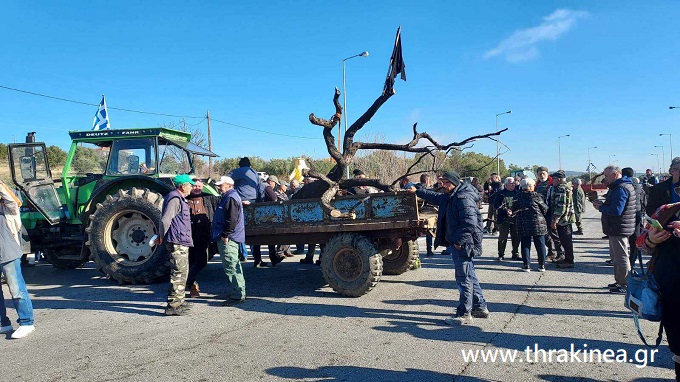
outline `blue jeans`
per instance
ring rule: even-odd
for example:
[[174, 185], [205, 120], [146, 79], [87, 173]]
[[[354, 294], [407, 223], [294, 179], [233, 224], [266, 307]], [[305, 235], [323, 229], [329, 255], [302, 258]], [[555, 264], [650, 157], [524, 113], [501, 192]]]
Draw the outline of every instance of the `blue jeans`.
[[[33, 307], [21, 272], [20, 257], [12, 261], [0, 264], [0, 272], [5, 274], [9, 288], [18, 316], [18, 322], [20, 326], [34, 325]], [[10, 326], [11, 322], [7, 316], [4, 295], [0, 289], [0, 316], [1, 326]]]
[[535, 247], [537, 252], [538, 265], [545, 265], [546, 250], [545, 235], [539, 235], [537, 236], [525, 236], [521, 237], [521, 251], [523, 262], [525, 266], [529, 266], [530, 262], [530, 256], [531, 242], [533, 241]]
[[487, 304], [483, 296], [479, 281], [476, 275], [473, 260], [464, 250], [458, 250], [452, 246], [449, 249], [451, 253], [454, 264], [456, 285], [460, 293], [460, 301], [456, 313], [458, 316], [469, 313], [473, 310], [481, 310], [486, 308]]

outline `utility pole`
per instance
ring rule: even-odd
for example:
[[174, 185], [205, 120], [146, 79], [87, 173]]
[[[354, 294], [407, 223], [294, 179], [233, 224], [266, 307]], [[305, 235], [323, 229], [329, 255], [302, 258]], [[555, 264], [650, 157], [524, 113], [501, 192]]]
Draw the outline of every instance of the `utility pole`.
[[182, 120], [183, 126], [183, 131], [187, 131], [186, 125], [186, 121], [184, 117]]
[[[210, 124], [210, 116], [209, 111], [208, 109], [206, 117], [207, 121], [208, 141], [208, 148], [211, 152], [212, 150], [211, 129]], [[209, 162], [208, 175], [209, 179], [212, 175], [212, 157], [209, 157]]]

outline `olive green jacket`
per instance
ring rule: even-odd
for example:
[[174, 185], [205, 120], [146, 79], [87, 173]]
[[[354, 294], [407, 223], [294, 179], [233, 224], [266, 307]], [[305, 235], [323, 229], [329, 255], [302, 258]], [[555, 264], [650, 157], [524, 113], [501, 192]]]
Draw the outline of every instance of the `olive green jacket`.
[[580, 185], [575, 188], [573, 195], [573, 199], [574, 209], [575, 213], [580, 215], [581, 214], [586, 211], [585, 210], [586, 204], [586, 199], [585, 194], [581, 186]]

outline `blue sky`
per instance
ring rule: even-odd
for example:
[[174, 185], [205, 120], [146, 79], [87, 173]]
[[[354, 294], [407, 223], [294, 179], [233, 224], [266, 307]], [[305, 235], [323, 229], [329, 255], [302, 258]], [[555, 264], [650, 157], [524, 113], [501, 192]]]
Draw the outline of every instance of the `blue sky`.
[[[396, 81], [396, 93], [358, 135], [358, 139], [407, 142], [414, 122], [443, 143], [495, 131], [495, 114], [512, 109], [513, 114], [499, 116], [499, 125], [510, 129], [500, 137], [511, 150], [503, 155], [506, 163], [547, 165], [551, 170], [558, 168], [558, 136], [570, 134], [561, 140], [563, 169], [585, 171], [588, 146], [595, 165], [603, 169], [611, 154], [618, 165], [634, 167], [637, 171], [656, 166], [655, 145], [664, 145], [666, 168], [670, 157], [669, 138], [658, 133], [675, 133], [680, 125], [680, 109], [668, 110], [668, 105], [680, 106], [680, 45], [677, 41], [680, 1], [656, 1], [652, 7], [634, 1], [485, 1], [469, 2], [437, 1], [210, 1], [198, 2], [68, 1], [60, 2], [6, 1], [0, 3], [0, 85], [95, 104], [106, 94], [108, 106], [177, 115], [203, 116], [209, 110], [212, 118], [232, 124], [212, 123], [214, 152], [227, 157], [256, 155], [267, 158], [306, 154], [318, 158], [327, 156], [319, 128], [308, 123], [309, 112], [328, 119], [333, 114], [332, 98], [334, 87], [342, 88], [342, 59], [367, 50], [371, 55], [347, 60], [347, 112], [351, 122], [370, 106], [382, 90], [397, 27], [401, 25], [407, 81]], [[37, 131], [38, 140], [66, 148], [69, 143], [67, 130], [90, 130], [96, 107], [58, 101], [0, 89], [0, 138], [1, 142], [22, 141], [27, 131]], [[109, 110], [112, 128], [148, 127], [177, 122], [181, 119]], [[473, 150], [495, 156], [496, 143], [489, 141], [476, 143]], [[257, 132], [232, 125], [309, 138], [305, 139]], [[680, 134], [676, 135], [674, 155], [680, 156]], [[202, 119], [187, 119], [187, 123], [207, 127]]]

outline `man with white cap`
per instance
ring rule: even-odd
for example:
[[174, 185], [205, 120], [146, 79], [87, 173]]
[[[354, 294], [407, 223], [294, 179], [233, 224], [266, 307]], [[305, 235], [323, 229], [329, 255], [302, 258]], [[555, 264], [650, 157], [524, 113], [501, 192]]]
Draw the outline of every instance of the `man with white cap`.
[[242, 201], [238, 193], [234, 188], [234, 180], [228, 176], [222, 176], [215, 184], [222, 195], [222, 198], [216, 210], [212, 224], [211, 237], [217, 244], [224, 271], [231, 286], [231, 290], [224, 305], [230, 305], [242, 302], [246, 299], [245, 280], [239, 258], [239, 245], [245, 242], [245, 234], [244, 217], [242, 207]]

